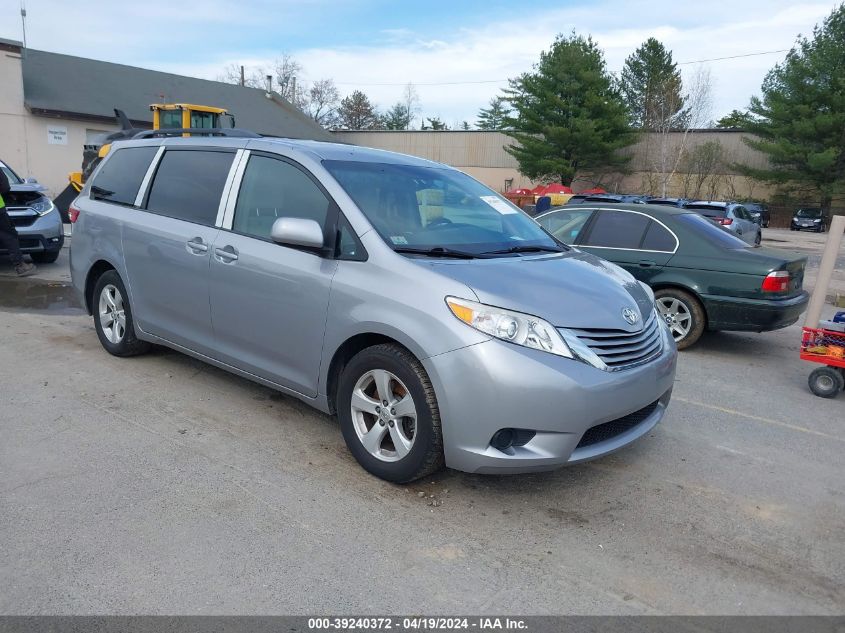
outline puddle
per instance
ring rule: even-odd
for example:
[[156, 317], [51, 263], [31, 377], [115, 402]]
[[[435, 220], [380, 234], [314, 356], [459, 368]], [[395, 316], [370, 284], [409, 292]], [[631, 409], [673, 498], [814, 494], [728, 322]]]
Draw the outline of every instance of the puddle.
[[54, 314], [83, 314], [84, 312], [71, 285], [67, 283], [32, 279], [0, 278], [0, 309], [9, 309], [33, 312], [46, 312]]

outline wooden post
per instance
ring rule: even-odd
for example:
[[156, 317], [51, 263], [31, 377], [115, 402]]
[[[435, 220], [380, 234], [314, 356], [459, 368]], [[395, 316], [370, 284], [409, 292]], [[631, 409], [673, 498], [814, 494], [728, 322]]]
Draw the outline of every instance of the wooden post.
[[817, 328], [819, 323], [828, 288], [845, 231], [845, 216], [837, 215], [832, 218], [827, 240], [820, 264], [816, 283], [808, 307], [804, 326], [810, 328]]

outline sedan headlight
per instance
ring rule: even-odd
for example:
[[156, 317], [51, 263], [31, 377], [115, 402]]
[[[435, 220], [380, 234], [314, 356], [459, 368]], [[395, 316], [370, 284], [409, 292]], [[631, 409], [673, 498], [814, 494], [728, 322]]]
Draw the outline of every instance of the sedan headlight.
[[583, 361], [599, 369], [606, 369], [606, 365], [601, 360], [590, 348], [574, 335], [564, 330], [559, 330], [544, 320], [530, 315], [453, 297], [446, 297], [446, 302], [454, 316], [468, 325], [495, 338], [525, 347], [547, 352], [567, 358]]
[[813, 222], [816, 223], [820, 223], [821, 221], [821, 219], [814, 219]]
[[56, 208], [53, 202], [48, 198], [43, 196], [37, 200], [33, 203], [28, 206], [33, 210], [40, 216], [44, 216], [52, 211]]

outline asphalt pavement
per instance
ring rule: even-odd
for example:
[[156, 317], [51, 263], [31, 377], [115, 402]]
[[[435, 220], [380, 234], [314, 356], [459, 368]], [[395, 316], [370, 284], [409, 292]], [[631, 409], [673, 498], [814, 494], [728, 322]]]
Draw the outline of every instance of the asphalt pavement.
[[479, 614], [841, 614], [845, 605], [845, 488], [842, 453], [845, 448], [845, 393], [831, 401], [812, 396], [805, 381], [812, 367], [798, 359], [799, 325], [776, 332], [707, 334], [697, 346], [681, 354], [673, 399], [664, 422], [638, 443], [610, 457], [544, 474], [484, 477], [445, 470], [425, 481], [399, 487], [367, 475], [348, 453], [335, 420], [289, 398], [164, 348], [133, 359], [115, 359], [100, 348], [91, 319], [80, 311], [64, 283], [64, 257], [34, 280], [0, 277], [0, 561], [0, 614], [370, 614], [374, 613]]

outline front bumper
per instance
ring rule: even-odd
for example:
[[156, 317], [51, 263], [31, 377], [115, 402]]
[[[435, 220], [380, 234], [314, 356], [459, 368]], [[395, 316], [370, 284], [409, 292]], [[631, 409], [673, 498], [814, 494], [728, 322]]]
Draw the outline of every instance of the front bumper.
[[[446, 465], [452, 468], [474, 473], [513, 473], [541, 471], [600, 457], [626, 446], [652, 429], [663, 416], [670, 399], [675, 373], [677, 353], [673, 342], [665, 339], [662, 353], [654, 360], [641, 366], [621, 371], [601, 371], [581, 362], [517, 346], [495, 339], [426, 359], [423, 363], [435, 388], [442, 421]], [[535, 435], [524, 445], [501, 450], [490, 445], [494, 434], [505, 427], [534, 431]], [[592, 441], [579, 446], [589, 428], [616, 421], [593, 435]]]
[[803, 291], [798, 296], [786, 299], [749, 299], [721, 296], [713, 296], [703, 295], [702, 298], [708, 318], [708, 327], [715, 330], [764, 332], [779, 329], [795, 323], [806, 308], [809, 298], [808, 291]]
[[[60, 215], [56, 209], [40, 217], [28, 210], [12, 208], [8, 213], [14, 224], [18, 235], [20, 250], [25, 253], [33, 253], [55, 251], [62, 248], [64, 241], [64, 233]], [[7, 250], [0, 248], [0, 253], [5, 254]]]
[[815, 223], [809, 224], [797, 223], [794, 221], [792, 221], [790, 227], [794, 230], [804, 230], [815, 231], [820, 232], [824, 226], [823, 223]]

